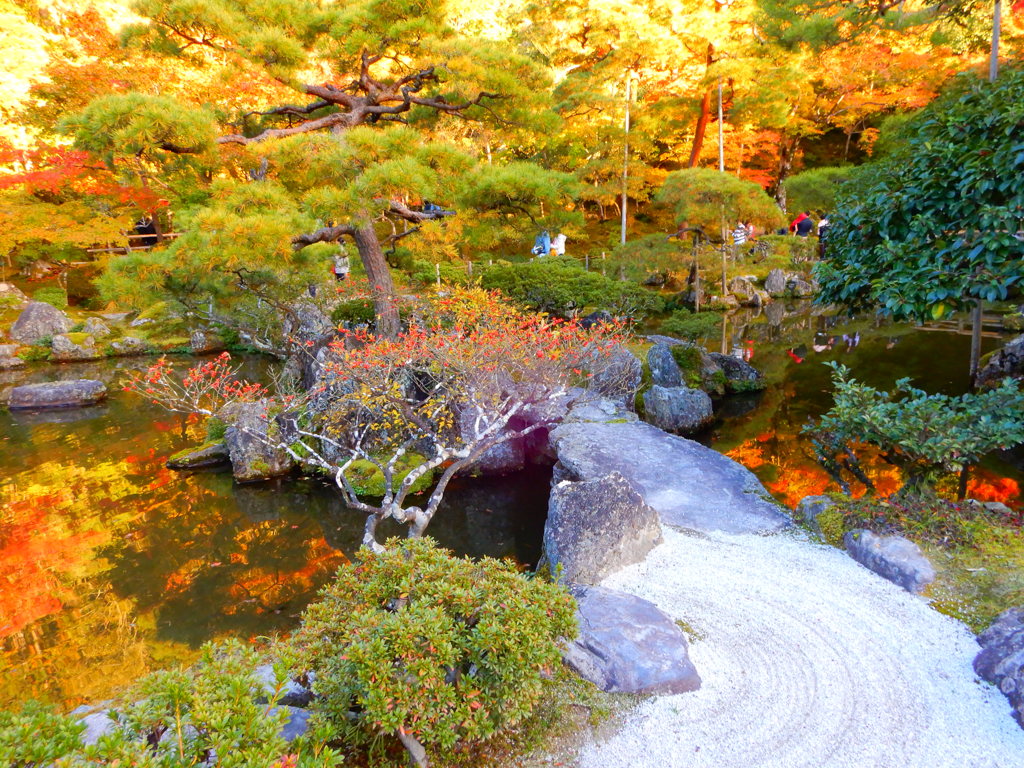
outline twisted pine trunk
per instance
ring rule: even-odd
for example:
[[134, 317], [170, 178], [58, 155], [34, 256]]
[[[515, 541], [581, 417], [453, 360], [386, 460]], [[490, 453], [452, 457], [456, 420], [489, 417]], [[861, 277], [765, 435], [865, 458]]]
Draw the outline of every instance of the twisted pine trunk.
[[400, 332], [400, 321], [394, 284], [376, 232], [371, 222], [355, 227], [352, 235], [370, 284], [376, 319], [377, 333], [392, 339]]

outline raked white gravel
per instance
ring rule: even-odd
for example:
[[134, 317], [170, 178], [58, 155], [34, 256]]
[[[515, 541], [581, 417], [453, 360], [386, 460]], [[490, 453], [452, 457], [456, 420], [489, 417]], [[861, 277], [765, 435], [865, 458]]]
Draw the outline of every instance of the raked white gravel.
[[1024, 768], [1024, 731], [1013, 721], [1006, 698], [976, 677], [970, 664], [979, 647], [967, 627], [933, 610], [923, 598], [915, 597], [864, 569], [839, 550], [810, 542], [799, 533], [768, 536], [684, 533], [666, 529], [665, 540], [645, 560], [610, 577], [602, 584], [649, 599], [674, 618], [684, 621], [703, 637], [691, 643], [691, 656], [704, 682], [698, 692], [650, 698], [623, 717], [606, 740], [586, 742], [574, 762], [582, 768]]

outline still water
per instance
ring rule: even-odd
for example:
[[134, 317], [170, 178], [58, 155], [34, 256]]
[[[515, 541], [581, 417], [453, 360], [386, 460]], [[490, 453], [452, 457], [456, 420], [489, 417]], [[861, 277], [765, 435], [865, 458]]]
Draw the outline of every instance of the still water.
[[[362, 533], [363, 515], [346, 510], [330, 487], [319, 481], [295, 479], [256, 485], [236, 485], [228, 472], [175, 473], [163, 467], [169, 454], [202, 440], [200, 423], [167, 413], [116, 387], [126, 369], [144, 367], [148, 361], [126, 360], [68, 366], [38, 366], [27, 374], [0, 374], [0, 387], [33, 379], [96, 377], [107, 382], [112, 395], [104, 405], [84, 410], [29, 415], [0, 412], [0, 707], [30, 696], [70, 707], [109, 696], [148, 671], [192, 659], [203, 642], [227, 635], [250, 639], [288, 631], [319, 588], [356, 549]], [[805, 422], [831, 406], [828, 360], [841, 361], [868, 384], [887, 389], [903, 375], [927, 390], [954, 394], [966, 391], [969, 337], [950, 327], [927, 329], [839, 319], [801, 306], [772, 305], [766, 313], [743, 312], [731, 318], [722, 336], [705, 340], [709, 349], [753, 349], [753, 363], [765, 373], [770, 386], [760, 394], [730, 397], [717, 404], [718, 421], [703, 440], [754, 470], [776, 497], [792, 506], [805, 495], [835, 489], [798, 433]], [[538, 557], [551, 471], [538, 468], [512, 477], [453, 483], [429, 533], [458, 553], [512, 557], [527, 565]], [[994, 457], [972, 480], [971, 495], [1019, 504], [1020, 457]], [[894, 490], [898, 479], [893, 469], [876, 459], [868, 470], [881, 491]], [[249, 374], [261, 374], [267, 363], [250, 359]], [[986, 351], [1001, 343], [994, 333], [984, 339]]]
[[[839, 490], [814, 459], [810, 441], [799, 433], [804, 425], [832, 407], [832, 373], [826, 362], [837, 362], [849, 367], [856, 379], [884, 391], [892, 390], [898, 378], [909, 377], [912, 385], [930, 392], [958, 395], [969, 391], [970, 330], [954, 322], [917, 327], [909, 324], [893, 324], [873, 317], [852, 319], [819, 310], [805, 303], [787, 306], [780, 303], [768, 307], [768, 312], [745, 311], [731, 317], [721, 337], [704, 340], [710, 349], [753, 350], [752, 364], [764, 372], [769, 385], [764, 392], [727, 398], [716, 408], [717, 421], [703, 441], [753, 470], [775, 497], [792, 507], [806, 495]], [[1018, 451], [990, 457], [975, 471], [969, 485], [970, 497], [1020, 506], [1019, 483], [1023, 480], [1024, 456]], [[880, 494], [892, 493], [900, 486], [899, 472], [868, 450], [858, 453]], [[988, 317], [982, 342], [982, 354], [999, 348], [1007, 338], [999, 330], [999, 317]], [[864, 491], [856, 481], [850, 485], [854, 494]]]
[[[201, 425], [148, 404], [116, 387], [124, 367], [138, 367], [141, 361], [59, 367], [41, 366], [25, 378], [87, 377], [107, 380], [111, 398], [102, 406], [74, 411], [32, 414], [0, 412], [0, 707], [28, 696], [69, 707], [107, 697], [148, 671], [192, 659], [203, 642], [226, 635], [250, 639], [289, 630], [322, 584], [359, 548], [364, 516], [346, 509], [326, 483], [299, 479], [252, 485], [235, 485], [229, 472], [177, 473], [163, 467], [168, 455], [201, 439]], [[511, 478], [454, 481], [429, 532], [444, 545], [462, 554], [512, 557], [527, 565], [538, 558], [551, 471], [537, 468]], [[249, 361], [257, 370], [265, 363]]]

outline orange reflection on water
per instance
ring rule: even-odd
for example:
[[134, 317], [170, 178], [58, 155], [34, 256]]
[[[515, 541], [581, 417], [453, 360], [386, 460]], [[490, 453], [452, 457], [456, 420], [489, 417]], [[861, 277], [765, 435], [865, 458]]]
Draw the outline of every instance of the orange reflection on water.
[[52, 509], [66, 501], [64, 493], [47, 493], [7, 504], [0, 530], [0, 640], [21, 631], [30, 624], [61, 610], [70, 592], [61, 582], [60, 575], [81, 568], [89, 559], [95, 547], [103, 543], [107, 537], [99, 530], [75, 531], [50, 518]]

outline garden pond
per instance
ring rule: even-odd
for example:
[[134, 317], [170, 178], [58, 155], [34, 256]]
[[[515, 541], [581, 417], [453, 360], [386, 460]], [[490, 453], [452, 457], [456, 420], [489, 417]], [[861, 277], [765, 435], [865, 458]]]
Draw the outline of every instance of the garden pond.
[[[309, 478], [250, 485], [234, 484], [229, 471], [173, 472], [163, 467], [168, 455], [203, 439], [199, 421], [167, 412], [119, 389], [117, 383], [126, 371], [146, 366], [147, 360], [121, 360], [69, 366], [35, 365], [28, 372], [0, 374], [0, 386], [56, 378], [98, 378], [107, 382], [112, 395], [104, 405], [84, 410], [35, 414], [0, 412], [0, 707], [31, 696], [69, 708], [85, 702], [102, 700], [150, 670], [193, 659], [204, 641], [230, 635], [250, 640], [288, 631], [321, 585], [356, 551], [362, 534], [363, 514], [348, 511], [326, 483]], [[730, 397], [717, 404], [718, 421], [701, 439], [753, 469], [779, 499], [791, 505], [804, 495], [834, 489], [798, 434], [806, 420], [826, 410], [831, 403], [828, 359], [843, 362], [868, 384], [888, 388], [903, 375], [932, 392], [965, 392], [970, 337], [953, 325], [928, 329], [838, 319], [801, 306], [776, 305], [765, 312], [744, 311], [731, 316], [720, 337], [704, 340], [711, 350], [753, 350], [752, 363], [765, 372], [769, 385], [765, 392]], [[512, 557], [529, 566], [539, 555], [551, 470], [537, 468], [505, 478], [465, 479], [452, 484], [429, 532], [443, 544], [462, 554]], [[1019, 455], [996, 457], [974, 476], [971, 495], [1018, 504]], [[878, 461], [869, 468], [880, 490], [891, 490], [896, 473]], [[244, 364], [256, 376], [267, 367], [264, 360], [248, 359]], [[999, 344], [994, 332], [985, 336], [985, 352]]]

